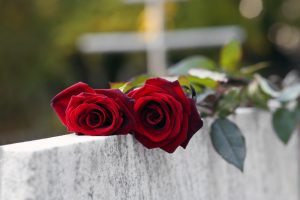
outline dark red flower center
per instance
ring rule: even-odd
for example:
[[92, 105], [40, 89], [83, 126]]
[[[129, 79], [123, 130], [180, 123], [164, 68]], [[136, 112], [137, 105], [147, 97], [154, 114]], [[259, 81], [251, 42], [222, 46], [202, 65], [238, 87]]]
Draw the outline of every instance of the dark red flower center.
[[165, 118], [164, 113], [162, 109], [159, 104], [154, 102], [153, 102], [148, 103], [144, 108], [142, 114], [143, 121], [145, 122], [145, 125], [151, 127], [156, 128], [160, 128], [164, 127], [165, 123]]
[[80, 124], [87, 127], [88, 128], [92, 129], [100, 127], [106, 127], [112, 124], [112, 115], [108, 110], [104, 108], [99, 106], [98, 109], [95, 109], [91, 110], [81, 117], [80, 118]]

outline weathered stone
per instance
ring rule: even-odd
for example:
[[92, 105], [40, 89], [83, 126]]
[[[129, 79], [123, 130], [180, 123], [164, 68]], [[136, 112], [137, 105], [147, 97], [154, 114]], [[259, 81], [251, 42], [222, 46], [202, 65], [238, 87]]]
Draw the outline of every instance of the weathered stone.
[[140, 200], [144, 199], [159, 200], [276, 200], [299, 200], [299, 135], [295, 133], [287, 146], [283, 145], [277, 138], [272, 129], [270, 121], [270, 114], [262, 111], [255, 110], [241, 109], [237, 115], [232, 118], [238, 124], [246, 138], [247, 150], [244, 174], [234, 167], [226, 163], [213, 149], [209, 136], [209, 125], [213, 120], [205, 120], [205, 127], [194, 136], [186, 150], [180, 148], [174, 154], [169, 154], [159, 149], [150, 150], [146, 149], [129, 135], [125, 136], [98, 137], [78, 136], [72, 134], [46, 139], [9, 145], [0, 147], [0, 200], [87, 200], [91, 199], [98, 200], [117, 200], [121, 199]]

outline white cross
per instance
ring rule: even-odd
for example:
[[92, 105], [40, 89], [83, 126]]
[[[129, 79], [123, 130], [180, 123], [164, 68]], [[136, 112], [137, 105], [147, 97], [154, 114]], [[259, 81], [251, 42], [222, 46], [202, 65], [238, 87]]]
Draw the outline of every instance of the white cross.
[[[147, 51], [147, 67], [148, 73], [155, 75], [165, 75], [167, 68], [166, 48], [165, 41], [165, 10], [164, 8], [165, 4], [168, 0], [124, 0], [127, 3], [145, 3], [145, 18], [146, 26], [145, 39]], [[170, 0], [168, 1], [183, 1], [181, 0]]]
[[[148, 73], [157, 76], [165, 75], [167, 70], [167, 66], [166, 51], [169, 49], [174, 49], [208, 47], [222, 46], [223, 45], [230, 40], [234, 39], [242, 41], [245, 37], [245, 33], [240, 27], [234, 26], [230, 26], [214, 28], [181, 30], [173, 31], [165, 31], [164, 22], [164, 4], [169, 0], [123, 0], [127, 3], [145, 3], [145, 10], [146, 32], [142, 33], [133, 32], [129, 33], [101, 33], [85, 34], [78, 39], [78, 49], [84, 53], [118, 52], [147, 51], [147, 69]], [[180, 2], [184, 0], [176, 0]]]

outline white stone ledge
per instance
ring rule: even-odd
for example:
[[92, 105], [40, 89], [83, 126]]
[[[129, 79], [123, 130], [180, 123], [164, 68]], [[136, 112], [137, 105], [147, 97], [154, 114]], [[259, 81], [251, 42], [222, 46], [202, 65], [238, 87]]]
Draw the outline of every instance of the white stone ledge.
[[279, 200], [287, 199], [292, 200], [299, 200], [299, 135], [295, 133], [287, 146], [283, 145], [276, 137], [271, 127], [270, 114], [259, 110], [241, 109], [232, 119], [238, 124], [246, 138], [247, 150], [244, 174], [228, 164], [216, 153], [211, 144], [209, 136], [209, 126], [211, 119], [205, 120], [205, 127], [194, 136], [186, 150], [180, 148], [172, 154], [168, 154], [159, 149], [150, 150], [146, 149], [133, 139], [131, 135], [103, 137], [77, 136], [73, 134], [28, 142], [0, 146], [0, 200], [7, 200], [103, 200], [128, 199], [139, 200], [143, 199], [156, 200]]

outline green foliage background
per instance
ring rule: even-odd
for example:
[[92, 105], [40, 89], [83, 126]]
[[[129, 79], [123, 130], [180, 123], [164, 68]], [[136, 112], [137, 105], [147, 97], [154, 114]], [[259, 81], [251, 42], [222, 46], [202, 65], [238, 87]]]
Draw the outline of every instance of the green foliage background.
[[[15, 0], [0, 0], [0, 91], [1, 95], [0, 106], [0, 143], [5, 143], [63, 133], [64, 129], [58, 122], [49, 105], [51, 97], [64, 88], [75, 82], [80, 81], [72, 66], [71, 57], [77, 52], [75, 44], [76, 39], [82, 34], [88, 32], [135, 31], [140, 30], [141, 14], [143, 9], [143, 5], [126, 5], [120, 0], [92, 0], [88, 1], [72, 0], [66, 0], [62, 1], [54, 0], [43, 1], [39, 0], [29, 0], [25, 1]], [[166, 5], [167, 15], [167, 29], [174, 29], [238, 24], [245, 28], [248, 34], [248, 39], [244, 46], [246, 52], [244, 56], [245, 62], [255, 62], [261, 60], [273, 60], [277, 63], [278, 53], [272, 44], [267, 40], [267, 33], [271, 25], [278, 21], [282, 22], [286, 21], [280, 11], [283, 1], [277, 0], [264, 0], [264, 10], [261, 16], [252, 20], [243, 18], [239, 12], [239, 0], [189, 0], [181, 3], [170, 3]], [[100, 56], [85, 56], [86, 61], [91, 68]], [[296, 19], [288, 22], [297, 26], [300, 19]], [[182, 58], [175, 58], [179, 53], [170, 54], [171, 59], [177, 60]], [[201, 51], [205, 53], [215, 55], [213, 51]], [[14, 135], [22, 135], [20, 139], [16, 139]], [[134, 56], [129, 56], [129, 60], [135, 60]], [[91, 84], [100, 85], [94, 80]], [[14, 130], [24, 130], [19, 133]]]

